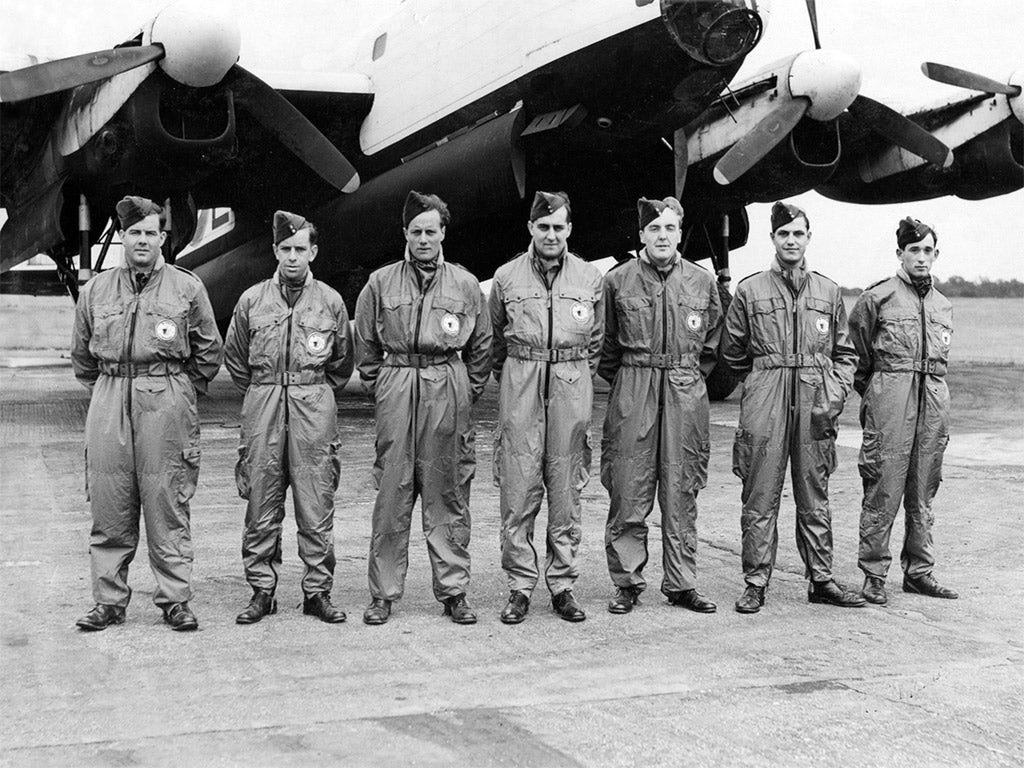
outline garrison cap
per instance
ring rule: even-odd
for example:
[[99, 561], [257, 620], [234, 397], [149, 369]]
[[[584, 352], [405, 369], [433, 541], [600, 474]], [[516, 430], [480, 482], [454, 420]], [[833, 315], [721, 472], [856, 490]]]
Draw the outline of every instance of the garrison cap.
[[640, 229], [644, 229], [647, 225], [660, 216], [666, 209], [670, 209], [677, 213], [681, 220], [684, 214], [682, 205], [676, 198], [671, 196], [660, 200], [650, 200], [644, 197], [639, 198], [637, 202]]
[[553, 214], [560, 208], [565, 207], [570, 218], [571, 218], [571, 208], [567, 192], [559, 192], [551, 193], [538, 190], [535, 194], [530, 213], [530, 221], [535, 221], [540, 218]]
[[781, 202], [776, 202], [771, 209], [771, 225], [773, 234], [780, 227], [789, 223], [799, 217], [803, 217], [809, 226], [809, 219], [805, 211], [797, 206]]
[[294, 235], [303, 228], [310, 228], [311, 224], [304, 218], [296, 214], [281, 210], [279, 210], [274, 213], [273, 228], [274, 244], [275, 246]]
[[161, 223], [163, 216], [163, 208], [149, 199], [136, 196], [126, 196], [115, 205], [122, 231], [136, 223], [155, 213], [161, 215]]
[[450, 214], [447, 206], [441, 198], [433, 194], [423, 194], [411, 189], [407, 196], [402, 212], [403, 226], [407, 228], [410, 222], [419, 215], [430, 210], [438, 210], [442, 227], [446, 227], [450, 221]]
[[932, 227], [916, 219], [910, 217], [906, 217], [900, 221], [896, 232], [898, 247], [902, 250], [906, 245], [918, 242], [924, 239], [928, 234], [932, 234], [934, 240], [937, 242], [937, 235]]

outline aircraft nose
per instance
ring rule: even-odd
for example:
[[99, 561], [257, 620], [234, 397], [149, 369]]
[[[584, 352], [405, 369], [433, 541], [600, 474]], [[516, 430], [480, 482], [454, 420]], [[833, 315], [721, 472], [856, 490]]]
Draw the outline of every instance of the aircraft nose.
[[240, 29], [237, 21], [218, 9], [218, 4], [196, 0], [181, 0], [164, 9], [154, 20], [146, 43], [160, 43], [167, 53], [159, 63], [166, 73], [180, 83], [193, 87], [205, 87], [218, 83], [238, 59], [240, 47]]
[[851, 104], [859, 93], [861, 82], [861, 68], [855, 60], [840, 51], [819, 49], [806, 51], [800, 54], [793, 60], [789, 74], [789, 88], [793, 96], [802, 96], [811, 100], [807, 115], [817, 121], [827, 121], [835, 119]]

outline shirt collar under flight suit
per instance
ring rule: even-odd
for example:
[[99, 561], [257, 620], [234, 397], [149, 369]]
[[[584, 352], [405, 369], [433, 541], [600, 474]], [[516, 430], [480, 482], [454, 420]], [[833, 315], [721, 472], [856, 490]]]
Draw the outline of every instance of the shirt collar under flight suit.
[[291, 309], [294, 307], [301, 295], [305, 287], [312, 283], [313, 277], [311, 268], [308, 268], [305, 276], [301, 283], [294, 283], [282, 277], [279, 270], [275, 270], [272, 280], [278, 287], [283, 298]]
[[423, 262], [413, 257], [407, 245], [404, 256], [405, 261], [409, 263], [413, 268], [413, 272], [418, 282], [421, 292], [426, 292], [432, 283], [435, 276], [438, 270], [444, 263], [443, 250], [443, 246], [439, 246], [438, 254], [436, 258], [428, 262]]
[[771, 270], [779, 275], [790, 289], [794, 296], [798, 294], [805, 282], [807, 277], [806, 257], [803, 257], [798, 264], [790, 266], [782, 263], [777, 255], [773, 259]]
[[548, 259], [538, 254], [534, 248], [532, 241], [529, 247], [532, 265], [547, 287], [550, 288], [563, 265], [568, 249], [563, 249], [562, 253], [554, 259]]

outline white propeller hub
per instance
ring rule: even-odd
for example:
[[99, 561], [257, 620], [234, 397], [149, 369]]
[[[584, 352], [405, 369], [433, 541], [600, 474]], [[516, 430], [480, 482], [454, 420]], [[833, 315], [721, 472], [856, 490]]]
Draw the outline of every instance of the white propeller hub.
[[802, 52], [793, 61], [790, 68], [788, 83], [791, 94], [796, 97], [805, 97], [811, 100], [807, 115], [817, 121], [831, 121], [849, 107], [859, 93], [861, 82], [861, 69], [857, 62], [845, 54], [832, 50], [819, 49]]
[[1024, 123], [1024, 70], [1019, 70], [1012, 73], [1008, 81], [1009, 85], [1014, 85], [1022, 90], [1015, 96], [1008, 96], [1008, 102], [1011, 110], [1016, 118], [1022, 123]]
[[153, 21], [144, 44], [158, 43], [164, 46], [166, 56], [158, 63], [170, 77], [183, 84], [193, 87], [206, 87], [219, 83], [239, 57], [241, 35], [238, 22], [218, 10], [218, 4], [196, 0], [181, 0], [164, 9]]

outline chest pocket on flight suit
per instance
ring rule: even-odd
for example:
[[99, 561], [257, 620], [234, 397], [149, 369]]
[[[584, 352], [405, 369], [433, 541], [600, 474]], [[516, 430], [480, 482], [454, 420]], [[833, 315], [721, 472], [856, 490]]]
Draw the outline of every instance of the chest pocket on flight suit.
[[253, 370], [271, 368], [275, 366], [281, 343], [281, 328], [285, 318], [272, 313], [264, 313], [251, 317], [249, 331], [250, 336], [249, 355], [250, 366]]
[[296, 319], [298, 334], [296, 349], [296, 361], [301, 369], [315, 369], [322, 368], [330, 358], [334, 346], [337, 330], [337, 325], [331, 316], [319, 312], [314, 314], [308, 314]]
[[899, 359], [920, 357], [920, 318], [910, 307], [883, 307], [879, 315], [877, 337], [875, 341], [875, 356], [891, 356]]
[[402, 349], [411, 348], [410, 340], [415, 332], [413, 313], [414, 298], [410, 295], [390, 295], [381, 297], [381, 309], [377, 322], [379, 334], [386, 346], [393, 346]]
[[929, 312], [928, 337], [928, 358], [947, 361], [952, 340], [953, 330], [951, 322], [945, 313], [935, 312]]
[[510, 341], [535, 346], [546, 346], [547, 340], [544, 330], [545, 326], [543, 319], [547, 314], [547, 295], [538, 289], [511, 289], [505, 294], [504, 301], [508, 322], [505, 334]]
[[573, 346], [586, 346], [589, 342], [594, 320], [594, 306], [596, 298], [592, 292], [572, 286], [558, 288], [553, 297], [555, 304], [554, 312], [556, 327], [556, 334], [560, 333], [565, 335]]
[[803, 352], [814, 352], [819, 351], [830, 355], [832, 351], [832, 341], [834, 337], [833, 318], [833, 306], [831, 302], [808, 296], [805, 300], [806, 311], [804, 319], [803, 334]]
[[648, 296], [623, 296], [615, 298], [616, 306], [616, 316], [618, 321], [620, 340], [631, 348], [651, 349], [653, 330], [653, 299]]
[[777, 296], [771, 296], [763, 299], [755, 299], [750, 302], [750, 335], [755, 355], [765, 352], [786, 353], [790, 352], [785, 342], [786, 334], [785, 330], [790, 322], [785, 300]]
[[[691, 341], [697, 341], [701, 346], [707, 332], [709, 299], [705, 296], [699, 296], [684, 294], [678, 298], [678, 306], [679, 317], [682, 324], [681, 330]], [[700, 351], [699, 346], [689, 351]]]
[[107, 360], [119, 360], [121, 356], [124, 342], [125, 324], [125, 307], [120, 304], [98, 304], [93, 307], [92, 314], [92, 336], [90, 342], [90, 350], [97, 358]]
[[188, 355], [187, 335], [188, 331], [187, 316], [188, 308], [179, 304], [158, 303], [143, 308], [140, 318], [142, 322], [141, 327], [136, 329], [136, 339], [142, 342], [145, 348], [158, 352], [161, 358], [174, 359], [185, 359]]
[[471, 329], [471, 325], [466, 302], [455, 298], [439, 296], [434, 298], [427, 327], [430, 342], [437, 345], [438, 349], [446, 350], [463, 348]]

